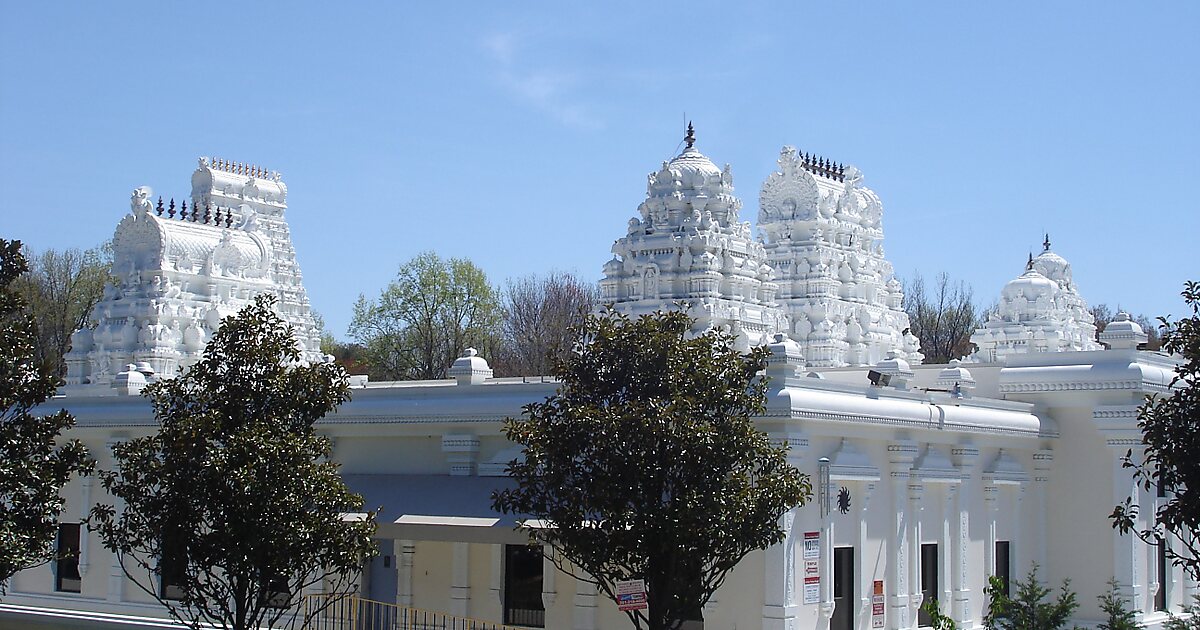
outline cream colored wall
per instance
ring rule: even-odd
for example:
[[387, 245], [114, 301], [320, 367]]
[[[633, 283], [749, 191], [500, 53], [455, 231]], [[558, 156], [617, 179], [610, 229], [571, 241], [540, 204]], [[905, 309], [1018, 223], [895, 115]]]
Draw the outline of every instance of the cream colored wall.
[[452, 543], [428, 541], [416, 541], [414, 547], [412, 572], [413, 592], [413, 607], [433, 611], [448, 611], [450, 607], [450, 591], [452, 572]]

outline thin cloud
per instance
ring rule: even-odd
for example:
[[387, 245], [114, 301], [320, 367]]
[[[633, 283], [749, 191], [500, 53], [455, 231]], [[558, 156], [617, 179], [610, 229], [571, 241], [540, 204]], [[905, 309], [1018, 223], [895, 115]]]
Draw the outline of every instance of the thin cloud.
[[562, 124], [587, 129], [597, 129], [602, 125], [583, 104], [575, 102], [570, 93], [578, 81], [573, 73], [519, 67], [517, 60], [518, 43], [512, 33], [496, 33], [483, 38], [482, 47], [496, 65], [495, 77], [501, 86], [520, 100], [549, 115]]

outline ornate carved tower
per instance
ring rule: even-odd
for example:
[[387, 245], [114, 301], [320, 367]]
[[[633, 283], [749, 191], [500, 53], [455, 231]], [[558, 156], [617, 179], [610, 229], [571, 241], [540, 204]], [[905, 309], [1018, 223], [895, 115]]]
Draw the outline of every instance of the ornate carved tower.
[[810, 367], [834, 367], [850, 365], [873, 365], [886, 358], [891, 350], [914, 365], [923, 359], [917, 338], [910, 333], [908, 316], [901, 309], [903, 294], [883, 251], [882, 206], [876, 193], [863, 186], [860, 171], [784, 147], [778, 160], [779, 170], [769, 176], [762, 186], [758, 226], [769, 263], [778, 272], [779, 302], [786, 306], [792, 322], [790, 336], [801, 344]]
[[640, 315], [684, 302], [697, 320], [697, 331], [721, 325], [738, 334], [738, 346], [744, 349], [769, 342], [774, 333], [788, 329], [786, 314], [775, 302], [777, 286], [773, 280], [773, 271], [766, 263], [763, 245], [752, 240], [749, 222], [738, 222], [741, 201], [735, 196], [730, 166], [721, 169], [694, 147], [694, 132], [690, 123], [684, 151], [648, 177], [647, 198], [639, 207], [640, 217], [629, 219], [627, 234], [613, 244], [614, 258], [605, 264], [601, 284], [602, 300], [627, 314]]

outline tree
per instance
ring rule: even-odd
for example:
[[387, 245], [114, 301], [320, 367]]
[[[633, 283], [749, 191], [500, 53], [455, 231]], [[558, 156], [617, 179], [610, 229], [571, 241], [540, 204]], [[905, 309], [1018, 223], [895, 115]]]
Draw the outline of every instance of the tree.
[[65, 373], [64, 355], [68, 350], [72, 333], [81, 328], [87, 327], [94, 307], [103, 296], [104, 289], [112, 280], [111, 271], [112, 259], [110, 244], [86, 250], [73, 248], [60, 251], [49, 249], [39, 254], [27, 249], [23, 252], [29, 262], [29, 268], [13, 285], [24, 298], [38, 329], [36, 359], [57, 376]]
[[1127, 607], [1125, 599], [1119, 595], [1118, 584], [1114, 577], [1108, 581], [1109, 589], [1106, 593], [1097, 596], [1101, 609], [1106, 614], [1106, 620], [1098, 625], [1099, 630], [1138, 630], [1140, 627], [1136, 620], [1135, 613]]
[[985, 591], [989, 599], [989, 605], [983, 621], [987, 630], [1056, 630], [1065, 627], [1078, 606], [1075, 593], [1069, 589], [1069, 580], [1063, 580], [1057, 599], [1050, 601], [1045, 601], [1052, 591], [1040, 583], [1037, 576], [1038, 568], [1035, 563], [1024, 580], [1015, 580], [1016, 594], [1012, 596], [1005, 595], [1003, 580], [997, 576], [990, 576]]
[[425, 252], [401, 266], [396, 279], [382, 292], [377, 300], [368, 301], [361, 294], [355, 306], [349, 334], [365, 347], [368, 362], [380, 370], [385, 379], [444, 379], [448, 369], [463, 350], [470, 346], [485, 346], [497, 332], [499, 317], [498, 300], [483, 271], [468, 260], [453, 258], [444, 260], [432, 252]]
[[1128, 499], [1116, 507], [1110, 517], [1114, 526], [1124, 534], [1134, 534], [1151, 545], [1165, 545], [1165, 555], [1196, 579], [1200, 579], [1200, 458], [1195, 457], [1200, 451], [1200, 282], [1187, 281], [1182, 295], [1192, 312], [1192, 316], [1173, 321], [1160, 317], [1162, 350], [1182, 358], [1170, 386], [1170, 396], [1150, 396], [1138, 411], [1138, 427], [1142, 434], [1143, 454], [1136, 458], [1131, 449], [1124, 458], [1124, 467], [1133, 469], [1134, 481], [1144, 490], [1162, 495], [1150, 525], [1142, 529], [1138, 527], [1139, 506]]
[[572, 329], [579, 324], [584, 316], [594, 310], [599, 297], [596, 285], [582, 281], [570, 273], [552, 273], [543, 277], [532, 275], [508, 282], [502, 297], [502, 345], [493, 362], [494, 369], [501, 375], [549, 375], [557, 361], [562, 360], [571, 349], [573, 341]]
[[518, 487], [493, 495], [494, 508], [505, 512], [529, 514], [553, 524], [532, 534], [557, 550], [549, 558], [563, 571], [582, 570], [576, 577], [593, 583], [614, 600], [617, 581], [645, 579], [650, 610], [627, 613], [636, 628], [672, 629], [696, 615], [743, 555], [784, 540], [777, 520], [792, 507], [805, 503], [811, 496], [810, 480], [786, 462], [786, 447], [775, 447], [751, 419], [764, 411], [766, 348], [757, 348], [746, 356], [735, 351], [731, 334], [717, 329], [691, 338], [692, 319], [682, 312], [657, 312], [634, 320], [609, 309], [598, 315], [588, 315], [577, 328], [574, 348], [555, 369], [561, 383], [558, 392], [544, 401], [525, 406], [523, 418], [506, 420], [505, 436], [523, 447], [524, 459], [509, 466]]
[[0, 583], [21, 570], [42, 564], [54, 557], [53, 545], [63, 502], [60, 491], [73, 474], [89, 474], [93, 464], [85, 447], [75, 439], [56, 446], [63, 432], [74, 425], [75, 419], [65, 409], [44, 417], [30, 412], [53, 395], [58, 385], [57, 375], [49, 372], [36, 357], [38, 336], [34, 319], [27, 313], [23, 300], [13, 289], [14, 282], [27, 268], [20, 242], [0, 239]]
[[973, 301], [973, 290], [961, 281], [952, 283], [947, 273], [939, 273], [931, 293], [927, 293], [924, 278], [919, 274], [904, 285], [903, 309], [909, 316], [911, 331], [921, 342], [921, 350], [925, 355], [925, 363], [942, 363], [971, 353], [970, 337], [980, 323], [979, 311]]
[[938, 600], [935, 598], [922, 602], [921, 609], [930, 619], [929, 627], [935, 630], [956, 630], [956, 624], [952, 618], [942, 612]]
[[[1130, 318], [1139, 325], [1147, 335], [1147, 341], [1144, 347], [1147, 350], [1159, 350], [1161, 346], [1158, 327], [1150, 318], [1143, 314], [1139, 314]], [[1105, 302], [1094, 306], [1089, 309], [1093, 316], [1096, 327], [1096, 341], [1100, 340], [1099, 336], [1115, 318], [1116, 314]], [[1118, 312], [1122, 309], [1118, 305]]]
[[372, 555], [373, 516], [359, 521], [345, 520], [342, 514], [362, 510], [362, 498], [349, 492], [340, 478], [338, 464], [330, 460], [330, 440], [316, 433], [313, 424], [349, 398], [346, 373], [336, 364], [301, 365], [291, 328], [273, 312], [274, 296], [262, 295], [236, 315], [225, 319], [206, 348], [205, 357], [176, 379], [156, 382], [145, 388], [160, 426], [156, 434], [133, 439], [114, 447], [115, 470], [100, 473], [103, 488], [126, 504], [119, 513], [111, 504], [93, 507], [90, 524], [133, 582], [168, 608], [172, 616], [193, 628], [206, 624], [239, 630], [288, 624], [305, 588], [324, 582], [334, 594], [346, 594], [360, 575], [364, 558]]

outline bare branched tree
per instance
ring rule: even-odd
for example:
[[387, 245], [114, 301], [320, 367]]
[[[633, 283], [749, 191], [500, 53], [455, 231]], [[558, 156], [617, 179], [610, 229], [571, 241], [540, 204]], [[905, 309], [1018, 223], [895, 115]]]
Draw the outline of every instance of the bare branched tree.
[[553, 374], [555, 363], [573, 346], [572, 327], [582, 323], [584, 316], [594, 311], [598, 300], [598, 290], [594, 284], [582, 280], [570, 273], [553, 272], [545, 276], [532, 275], [509, 281], [502, 294], [503, 338], [492, 363], [498, 374], [530, 376]]
[[904, 283], [904, 296], [903, 307], [909, 317], [912, 333], [920, 339], [926, 363], [942, 363], [971, 353], [970, 337], [981, 321], [981, 315], [973, 300], [973, 290], [962, 281], [952, 282], [947, 273], [937, 274], [933, 290], [927, 290], [924, 279], [919, 273]]

